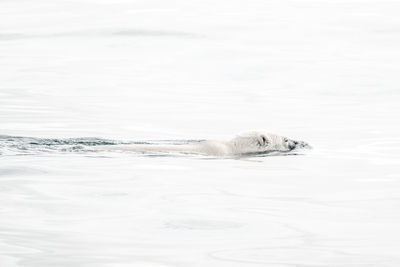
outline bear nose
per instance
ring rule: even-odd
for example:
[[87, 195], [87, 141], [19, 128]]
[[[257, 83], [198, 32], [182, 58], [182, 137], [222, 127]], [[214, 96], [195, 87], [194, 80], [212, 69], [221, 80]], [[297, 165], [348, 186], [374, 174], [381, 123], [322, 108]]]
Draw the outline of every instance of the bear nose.
[[298, 142], [298, 146], [302, 148], [306, 148], [311, 149], [312, 147], [308, 144], [306, 142], [300, 141]]

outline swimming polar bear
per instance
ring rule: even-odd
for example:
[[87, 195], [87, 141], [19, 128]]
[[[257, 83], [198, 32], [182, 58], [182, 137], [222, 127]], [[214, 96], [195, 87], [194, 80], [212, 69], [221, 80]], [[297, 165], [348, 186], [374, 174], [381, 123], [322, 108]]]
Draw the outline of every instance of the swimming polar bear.
[[149, 152], [174, 152], [206, 155], [219, 156], [228, 156], [252, 154], [265, 153], [277, 151], [280, 152], [288, 152], [298, 148], [307, 148], [311, 147], [305, 142], [292, 140], [286, 137], [266, 132], [250, 132], [241, 134], [229, 141], [216, 141], [208, 140], [186, 144], [165, 145], [155, 144], [136, 144], [114, 145], [97, 146], [95, 150], [114, 150], [140, 152], [144, 153]]

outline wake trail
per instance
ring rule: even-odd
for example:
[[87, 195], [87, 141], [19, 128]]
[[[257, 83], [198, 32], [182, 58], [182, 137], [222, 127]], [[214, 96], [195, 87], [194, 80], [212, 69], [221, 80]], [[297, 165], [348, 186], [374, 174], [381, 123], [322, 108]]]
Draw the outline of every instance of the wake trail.
[[93, 152], [95, 146], [134, 144], [152, 145], [163, 144], [188, 144], [194, 142], [198, 142], [203, 140], [165, 140], [133, 141], [126, 141], [107, 139], [93, 137], [71, 138], [46, 138], [28, 137], [14, 136], [0, 135], [0, 156], [21, 155], [31, 155], [47, 153], [78, 152], [78, 153]]

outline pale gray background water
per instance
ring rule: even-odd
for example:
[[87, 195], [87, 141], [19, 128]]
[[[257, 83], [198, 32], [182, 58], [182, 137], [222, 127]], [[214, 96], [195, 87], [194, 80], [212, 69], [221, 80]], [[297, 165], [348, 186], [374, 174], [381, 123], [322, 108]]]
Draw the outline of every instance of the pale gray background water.
[[156, 0], [136, 1], [118, 0], [45, 1], [2, 0], [0, 4], [0, 135], [51, 138], [96, 137], [118, 140], [225, 139], [241, 131], [263, 129], [308, 141], [315, 149], [305, 155], [221, 160], [193, 157], [151, 157], [125, 153], [93, 153], [72, 150], [50, 151], [36, 147], [10, 147], [3, 137], [0, 145], [0, 266], [69, 267], [107, 267], [300, 266], [387, 266], [400, 266], [400, 165], [399, 89], [400, 31], [400, 3], [396, 1], [360, 0], [280, 1], [166, 1]]

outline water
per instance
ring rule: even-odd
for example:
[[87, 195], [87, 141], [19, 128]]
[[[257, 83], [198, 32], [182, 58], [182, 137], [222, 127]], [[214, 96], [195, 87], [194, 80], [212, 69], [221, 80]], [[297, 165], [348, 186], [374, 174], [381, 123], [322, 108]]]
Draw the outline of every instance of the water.
[[[110, 1], [21, 1], [0, 1], [0, 265], [5, 267], [24, 266], [112, 267], [263, 266], [347, 266], [400, 266], [400, 223], [400, 165], [399, 88], [400, 4], [395, 1], [304, 1], [157, 1]], [[298, 155], [236, 158], [225, 159], [184, 155], [144, 155], [132, 153], [87, 151], [87, 147], [105, 142], [112, 144], [151, 140], [179, 140], [228, 139], [238, 133], [249, 130], [266, 130], [311, 143], [314, 149]]]

